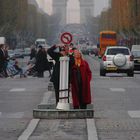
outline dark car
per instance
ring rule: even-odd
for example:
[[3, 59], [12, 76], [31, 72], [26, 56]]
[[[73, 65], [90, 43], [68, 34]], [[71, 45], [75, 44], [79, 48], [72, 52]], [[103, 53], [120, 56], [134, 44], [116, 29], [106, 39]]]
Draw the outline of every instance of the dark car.
[[15, 56], [15, 58], [24, 58], [24, 51], [21, 49], [16, 49], [14, 50]]
[[31, 49], [29, 48], [25, 48], [24, 50], [24, 54], [23, 52], [24, 56], [30, 56], [31, 52]]
[[87, 51], [88, 55], [93, 55], [98, 56], [98, 49], [96, 48], [88, 48]]
[[134, 70], [140, 70], [140, 50], [134, 50], [136, 51], [131, 51], [132, 54], [134, 58]]

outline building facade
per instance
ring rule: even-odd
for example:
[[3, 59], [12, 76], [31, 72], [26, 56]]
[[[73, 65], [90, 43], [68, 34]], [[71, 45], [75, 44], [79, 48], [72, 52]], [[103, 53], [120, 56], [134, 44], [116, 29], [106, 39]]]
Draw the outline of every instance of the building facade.
[[[80, 6], [80, 23], [84, 24], [85, 23], [86, 23], [88, 17], [92, 16], [93, 18], [94, 14], [94, 11], [93, 13], [94, 9], [94, 1], [92, 0], [79, 0]], [[66, 19], [67, 21], [67, 4], [68, 0], [53, 0], [53, 14], [56, 14], [61, 18], [60, 23], [61, 25], [65, 25], [67, 23]]]
[[136, 43], [134, 44], [140, 43], [140, 0], [110, 0], [110, 4], [109, 8], [105, 11], [102, 12], [100, 18], [100, 30], [104, 30], [108, 29], [116, 31], [120, 36], [120, 38], [124, 38], [128, 40], [128, 42]]

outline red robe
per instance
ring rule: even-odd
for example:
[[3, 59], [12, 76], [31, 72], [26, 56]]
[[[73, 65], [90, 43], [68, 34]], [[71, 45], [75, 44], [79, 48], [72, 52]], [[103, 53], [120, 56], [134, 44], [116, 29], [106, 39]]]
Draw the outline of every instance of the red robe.
[[[88, 64], [85, 60], [81, 60], [80, 70], [81, 74], [82, 82], [82, 87], [79, 87], [82, 88], [82, 94], [81, 92], [82, 96], [83, 102], [85, 104], [90, 104], [91, 102], [91, 96], [90, 83], [92, 76], [92, 74]], [[73, 106], [79, 106], [78, 91], [79, 88], [77, 83], [77, 67], [75, 64], [72, 66], [71, 73], [71, 82], [72, 92]]]

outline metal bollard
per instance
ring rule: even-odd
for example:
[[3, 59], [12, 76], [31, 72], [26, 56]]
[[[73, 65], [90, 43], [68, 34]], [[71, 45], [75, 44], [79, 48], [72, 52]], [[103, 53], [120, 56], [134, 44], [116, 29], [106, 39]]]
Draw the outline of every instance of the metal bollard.
[[70, 109], [69, 98], [69, 84], [68, 86], [69, 82], [69, 57], [65, 56], [64, 57], [60, 57], [60, 75], [59, 90], [59, 101], [56, 108], [59, 109], [64, 110], [68, 110]]

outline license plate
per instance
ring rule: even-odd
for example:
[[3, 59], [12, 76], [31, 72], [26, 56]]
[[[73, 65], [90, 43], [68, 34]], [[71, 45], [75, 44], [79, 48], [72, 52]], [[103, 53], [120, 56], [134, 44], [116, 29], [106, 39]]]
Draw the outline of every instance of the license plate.
[[114, 71], [118, 69], [115, 67], [107, 67], [106, 70], [114, 70]]

